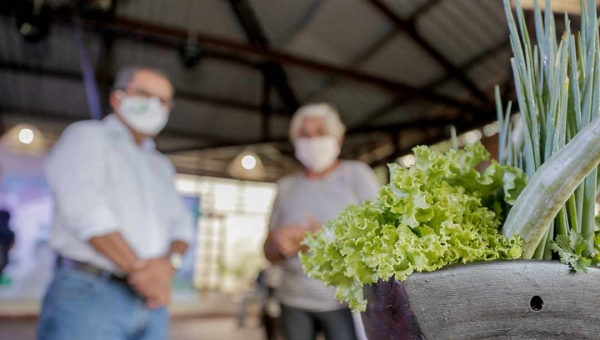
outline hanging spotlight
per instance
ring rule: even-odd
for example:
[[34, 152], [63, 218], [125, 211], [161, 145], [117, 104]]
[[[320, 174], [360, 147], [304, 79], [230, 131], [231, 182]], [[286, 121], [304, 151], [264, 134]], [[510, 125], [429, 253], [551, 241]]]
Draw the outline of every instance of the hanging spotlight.
[[35, 43], [44, 39], [49, 33], [51, 20], [50, 9], [49, 5], [45, 4], [43, 0], [37, 0], [33, 2], [23, 2], [18, 5], [16, 15], [16, 27], [19, 33], [26, 42]]
[[202, 47], [196, 44], [192, 43], [187, 43], [180, 46], [178, 52], [180, 59], [185, 68], [190, 69], [196, 67], [204, 55], [204, 51]]
[[178, 54], [183, 66], [187, 69], [195, 68], [204, 56], [204, 49], [198, 43], [198, 37], [199, 33], [197, 27], [197, 18], [191, 14], [196, 12], [198, 10], [197, 5], [198, 1], [189, 1], [187, 11], [187, 25], [188, 29], [186, 43], [182, 44], [178, 49]]

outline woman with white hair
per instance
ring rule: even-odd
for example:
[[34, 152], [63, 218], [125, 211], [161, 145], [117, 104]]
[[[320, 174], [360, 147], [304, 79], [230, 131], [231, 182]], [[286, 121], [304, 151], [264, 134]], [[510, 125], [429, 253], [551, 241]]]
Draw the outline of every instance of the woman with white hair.
[[267, 260], [281, 265], [282, 279], [277, 295], [282, 305], [282, 330], [287, 340], [314, 340], [318, 331], [323, 331], [327, 340], [347, 340], [356, 339], [356, 335], [351, 310], [334, 298], [334, 288], [324, 286], [322, 282], [310, 278], [304, 273], [297, 255], [302, 249], [301, 243], [307, 231], [313, 231], [321, 227], [322, 223], [334, 218], [349, 204], [362, 204], [366, 199], [376, 196], [379, 185], [375, 174], [366, 164], [355, 161], [340, 161], [338, 157], [344, 137], [345, 129], [335, 108], [330, 103], [307, 104], [296, 111], [290, 126], [289, 136], [295, 147], [295, 155], [305, 168], [303, 172], [279, 180], [279, 191], [275, 201], [269, 226], [270, 230], [264, 247]]

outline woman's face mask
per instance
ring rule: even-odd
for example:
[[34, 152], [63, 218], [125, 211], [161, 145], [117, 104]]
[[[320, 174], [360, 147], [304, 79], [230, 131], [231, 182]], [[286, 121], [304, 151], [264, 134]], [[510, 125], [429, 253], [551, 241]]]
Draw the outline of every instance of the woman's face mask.
[[332, 136], [322, 136], [309, 138], [303, 137], [299, 138], [294, 142], [296, 158], [308, 169], [313, 172], [318, 173], [322, 172], [332, 165], [337, 159], [340, 153], [340, 147], [338, 139]]
[[123, 95], [118, 109], [123, 119], [130, 127], [138, 132], [151, 136], [157, 135], [167, 124], [169, 117], [169, 112], [162, 104], [159, 98], [155, 97], [148, 98], [139, 96], [129, 96]]

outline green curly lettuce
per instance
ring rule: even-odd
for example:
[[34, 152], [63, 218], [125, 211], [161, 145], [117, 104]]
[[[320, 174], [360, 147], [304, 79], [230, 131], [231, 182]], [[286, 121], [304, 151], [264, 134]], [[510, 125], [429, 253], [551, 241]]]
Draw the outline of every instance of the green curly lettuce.
[[526, 184], [526, 178], [521, 170], [508, 166], [501, 166], [495, 161], [481, 174], [474, 168], [482, 162], [488, 160], [490, 156], [481, 143], [474, 143], [461, 150], [451, 150], [443, 154], [422, 146], [414, 148], [416, 164], [410, 168], [390, 164], [391, 183], [380, 189], [377, 199], [366, 201], [361, 207], [352, 205], [340, 214], [336, 220], [327, 222], [320, 231], [308, 235], [304, 242], [308, 247], [308, 251], [300, 256], [305, 271], [310, 277], [323, 281], [326, 285], [336, 287], [336, 298], [349, 303], [353, 310], [363, 311], [366, 307], [362, 286], [391, 278], [403, 280], [414, 272], [432, 271], [452, 264], [494, 260], [515, 259], [521, 256], [521, 240], [516, 236], [507, 238], [498, 232], [502, 217]]

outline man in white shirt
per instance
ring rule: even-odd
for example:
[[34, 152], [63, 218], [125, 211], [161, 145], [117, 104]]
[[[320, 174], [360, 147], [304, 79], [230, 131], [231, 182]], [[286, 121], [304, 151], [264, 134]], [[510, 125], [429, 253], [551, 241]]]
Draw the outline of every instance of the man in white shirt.
[[171, 282], [174, 272], [180, 267], [182, 257], [193, 234], [193, 219], [174, 188], [174, 169], [168, 159], [157, 151], [153, 139], [166, 125], [172, 104], [173, 88], [169, 80], [159, 71], [146, 68], [126, 68], [119, 72], [109, 100], [114, 112], [101, 121], [86, 121], [73, 124], [66, 129], [49, 157], [46, 171], [48, 182], [55, 198], [55, 221], [50, 243], [58, 254], [56, 271], [45, 297], [38, 327], [38, 339], [51, 340], [83, 339], [90, 340], [152, 340], [167, 339], [169, 322], [166, 307], [170, 298]]

